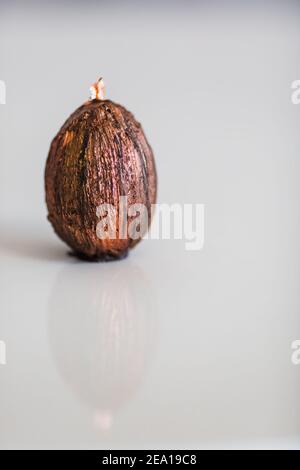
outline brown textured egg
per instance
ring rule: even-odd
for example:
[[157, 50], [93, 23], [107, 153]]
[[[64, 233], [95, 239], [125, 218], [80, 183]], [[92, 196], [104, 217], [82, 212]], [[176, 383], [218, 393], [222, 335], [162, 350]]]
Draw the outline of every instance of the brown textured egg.
[[[69, 117], [52, 142], [47, 160], [45, 174], [46, 201], [49, 213], [48, 217], [59, 237], [68, 244], [78, 256], [89, 260], [119, 258], [126, 256], [128, 252], [144, 235], [140, 228], [140, 237], [131, 238], [128, 233], [128, 227], [134, 216], [125, 215], [125, 232], [120, 226], [122, 218], [120, 214], [120, 198], [126, 196], [128, 208], [134, 204], [142, 204], [147, 210], [149, 226], [151, 219], [151, 206], [156, 200], [156, 172], [153, 154], [141, 126], [135, 119], [133, 115], [122, 106], [109, 100], [103, 99], [103, 82], [101, 78], [91, 89], [92, 99], [81, 106]], [[109, 230], [105, 237], [99, 237], [97, 230], [99, 222], [99, 206], [107, 204], [115, 209], [115, 236], [110, 236]]]

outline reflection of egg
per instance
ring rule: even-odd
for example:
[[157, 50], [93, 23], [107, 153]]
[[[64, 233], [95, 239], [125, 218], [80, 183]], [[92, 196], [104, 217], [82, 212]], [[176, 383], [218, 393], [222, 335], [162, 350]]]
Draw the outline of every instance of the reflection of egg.
[[131, 397], [139, 385], [147, 362], [152, 352], [155, 332], [155, 313], [153, 297], [150, 286], [140, 269], [129, 264], [82, 265], [75, 263], [66, 268], [58, 275], [49, 303], [49, 336], [55, 362], [60, 373], [77, 394], [95, 410], [94, 419], [97, 426], [107, 430], [111, 425], [113, 412]]
[[109, 411], [105, 411], [104, 410], [100, 411], [96, 411], [94, 417], [94, 423], [95, 427], [104, 431], [105, 431], [109, 430], [112, 426], [112, 415]]

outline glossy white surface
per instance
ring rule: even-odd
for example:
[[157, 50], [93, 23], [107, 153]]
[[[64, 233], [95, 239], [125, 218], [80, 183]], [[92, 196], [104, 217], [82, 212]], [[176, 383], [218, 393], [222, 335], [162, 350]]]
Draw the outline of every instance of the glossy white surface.
[[[98, 8], [92, 12], [81, 7], [70, 12], [66, 7], [54, 7], [40, 16], [36, 7], [27, 11], [7, 6], [1, 17], [3, 72], [8, 88], [7, 104], [0, 107], [1, 126], [0, 193], [0, 340], [6, 341], [7, 365], [0, 365], [0, 448], [175, 448], [300, 447], [300, 367], [291, 363], [291, 342], [300, 338], [299, 161], [300, 140], [299, 121], [300, 108], [290, 103], [290, 84], [299, 77], [299, 10], [287, 1], [287, 6], [270, 11], [260, 8], [231, 10], [207, 8], [166, 11], [158, 10]], [[205, 243], [202, 252], [187, 252], [182, 241], [143, 241], [125, 261], [110, 263], [88, 264], [66, 255], [67, 249], [56, 237], [47, 221], [43, 197], [43, 169], [49, 142], [65, 118], [88, 95], [88, 87], [101, 72], [105, 77], [110, 97], [125, 104], [141, 119], [155, 151], [159, 171], [159, 202], [205, 203]]]
[[[42, 230], [28, 223], [22, 226], [21, 239], [16, 236], [19, 226], [10, 227], [2, 238], [1, 267], [1, 333], [7, 344], [7, 366], [1, 366], [1, 447], [134, 447], [145, 446], [158, 447], [229, 446], [256, 441], [256, 445], [263, 445], [264, 440], [296, 439], [299, 429], [299, 366], [292, 365], [290, 344], [299, 328], [296, 281], [287, 285], [285, 266], [281, 265], [282, 271], [279, 275], [270, 261], [263, 268], [255, 257], [225, 256], [219, 253], [216, 246], [197, 254], [184, 252], [179, 243], [172, 246], [145, 242], [125, 261], [101, 264], [86, 264], [65, 255], [65, 249], [50, 234], [47, 226]], [[247, 272], [242, 268], [246, 264], [249, 268]]]

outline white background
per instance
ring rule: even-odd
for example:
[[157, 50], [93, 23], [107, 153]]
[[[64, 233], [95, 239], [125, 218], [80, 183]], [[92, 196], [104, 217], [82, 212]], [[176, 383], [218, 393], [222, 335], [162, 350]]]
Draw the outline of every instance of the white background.
[[[170, 4], [79, 2], [20, 3], [0, 2], [0, 78], [7, 84], [7, 105], [0, 105], [0, 339], [7, 343], [7, 366], [0, 365], [0, 448], [174, 448], [300, 447], [300, 367], [291, 363], [291, 341], [300, 338], [300, 217], [300, 134], [299, 129], [300, 107], [291, 103], [291, 83], [300, 77], [300, 12], [297, 2], [214, 2], [189, 2]], [[143, 241], [124, 262], [88, 264], [67, 256], [67, 248], [56, 238], [45, 216], [43, 173], [50, 141], [69, 114], [87, 98], [89, 85], [102, 75], [105, 79], [108, 97], [128, 107], [142, 123], [155, 153], [159, 179], [159, 203], [205, 203], [205, 243], [202, 252], [186, 252], [183, 241]]]

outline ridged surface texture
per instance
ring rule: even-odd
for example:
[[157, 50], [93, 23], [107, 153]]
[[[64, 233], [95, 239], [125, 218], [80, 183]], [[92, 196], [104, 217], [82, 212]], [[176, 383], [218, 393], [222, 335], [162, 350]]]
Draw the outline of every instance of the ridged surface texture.
[[[151, 216], [151, 206], [156, 200], [156, 172], [153, 154], [141, 126], [125, 108], [109, 100], [92, 100], [79, 107], [68, 119], [52, 142], [47, 160], [45, 174], [46, 201], [48, 209], [48, 217], [59, 237], [67, 243], [77, 255], [90, 260], [116, 258], [126, 256], [128, 249], [134, 246], [139, 240], [118, 238], [119, 227], [117, 223], [117, 239], [101, 239], [97, 236], [96, 229], [99, 219], [96, 208], [105, 203], [115, 205], [118, 222], [119, 196], [127, 196], [128, 206], [137, 203], [143, 204], [147, 207], [150, 224]], [[130, 223], [129, 217], [126, 224]]]

